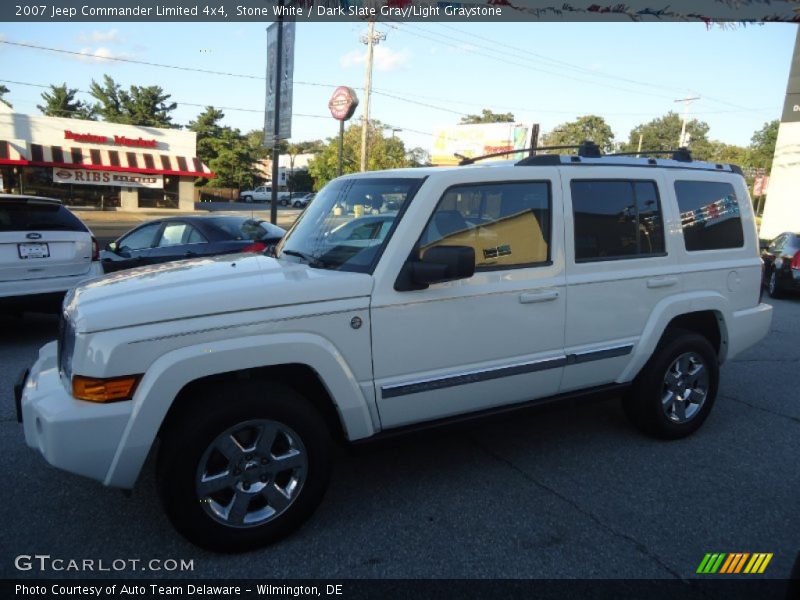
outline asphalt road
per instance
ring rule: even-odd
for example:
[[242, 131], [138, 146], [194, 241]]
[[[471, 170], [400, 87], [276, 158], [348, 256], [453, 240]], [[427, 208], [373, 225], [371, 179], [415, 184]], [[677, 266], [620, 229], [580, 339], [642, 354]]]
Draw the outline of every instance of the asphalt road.
[[[194, 569], [185, 577], [364, 578], [691, 578], [706, 552], [774, 552], [764, 577], [786, 577], [800, 548], [800, 476], [798, 465], [800, 422], [800, 299], [776, 300], [772, 331], [764, 341], [723, 367], [720, 395], [710, 418], [696, 435], [678, 442], [659, 442], [642, 436], [628, 426], [615, 400], [522, 413], [500, 420], [406, 438], [384, 445], [340, 452], [329, 492], [317, 513], [300, 531], [278, 545], [246, 555], [216, 555], [193, 548], [173, 531], [158, 505], [151, 458], [132, 497], [49, 467], [37, 452], [25, 446], [21, 428], [15, 420], [10, 389], [16, 373], [34, 360], [38, 347], [54, 336], [55, 319], [44, 317], [0, 321], [0, 472], [4, 478], [0, 499], [0, 577], [37, 577], [55, 573], [17, 572], [12, 564], [15, 555], [40, 553], [63, 558], [194, 559]], [[157, 574], [125, 571], [120, 575], [145, 577]]]

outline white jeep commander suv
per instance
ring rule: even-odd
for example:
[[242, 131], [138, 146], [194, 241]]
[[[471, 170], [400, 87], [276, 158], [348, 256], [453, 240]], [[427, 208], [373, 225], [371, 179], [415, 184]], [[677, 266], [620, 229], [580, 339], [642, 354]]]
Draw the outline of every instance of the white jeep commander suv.
[[667, 159], [602, 156], [583, 147], [578, 156], [543, 155], [482, 165], [373, 172], [341, 177], [326, 185], [276, 249], [277, 257], [239, 255], [197, 259], [121, 272], [79, 286], [65, 298], [59, 339], [40, 348], [38, 359], [17, 385], [18, 410], [28, 444], [54, 466], [121, 488], [131, 488], [158, 437], [157, 479], [165, 509], [176, 528], [191, 541], [215, 550], [244, 550], [278, 540], [305, 521], [322, 499], [329, 475], [332, 440], [361, 440], [435, 421], [600, 392], [621, 395], [629, 420], [646, 433], [673, 440], [694, 432], [709, 415], [717, 393], [719, 366], [761, 339], [769, 329], [772, 307], [760, 303], [761, 264], [751, 201], [739, 168], [693, 161], [684, 152]]

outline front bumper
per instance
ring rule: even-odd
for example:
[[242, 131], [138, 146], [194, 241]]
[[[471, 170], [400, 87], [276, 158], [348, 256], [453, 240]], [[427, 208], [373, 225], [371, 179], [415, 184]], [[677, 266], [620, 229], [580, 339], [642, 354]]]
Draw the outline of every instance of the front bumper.
[[22, 385], [18, 403], [22, 418], [26, 442], [31, 448], [38, 449], [48, 463], [58, 468], [104, 482], [132, 411], [132, 402], [127, 401], [104, 404], [93, 403], [74, 399], [64, 386], [58, 371], [55, 341], [40, 348], [39, 356]]

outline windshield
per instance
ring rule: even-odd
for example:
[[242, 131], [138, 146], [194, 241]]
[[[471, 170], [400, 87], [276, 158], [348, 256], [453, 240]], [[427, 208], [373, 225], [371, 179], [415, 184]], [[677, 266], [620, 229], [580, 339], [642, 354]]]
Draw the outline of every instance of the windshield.
[[388, 235], [405, 203], [410, 201], [423, 179], [419, 178], [377, 178], [369, 177], [340, 179], [332, 181], [319, 192], [277, 250], [278, 256], [306, 262], [314, 267], [371, 273], [375, 260], [388, 240]]

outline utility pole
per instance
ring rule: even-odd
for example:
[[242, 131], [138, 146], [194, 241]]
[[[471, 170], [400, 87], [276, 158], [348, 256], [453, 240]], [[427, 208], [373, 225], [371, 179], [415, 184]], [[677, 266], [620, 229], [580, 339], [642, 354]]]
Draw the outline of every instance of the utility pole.
[[365, 97], [364, 112], [362, 118], [361, 152], [360, 159], [360, 171], [365, 173], [367, 165], [367, 152], [370, 98], [372, 83], [372, 72], [374, 52], [374, 45], [386, 39], [386, 33], [375, 33], [375, 25], [374, 21], [369, 21], [368, 34], [360, 36], [360, 41], [367, 45], [367, 53], [365, 83]]
[[676, 99], [675, 102], [684, 102], [684, 112], [682, 120], [682, 127], [680, 137], [678, 144], [679, 147], [683, 147], [688, 146], [687, 140], [686, 129], [689, 111], [691, 103], [700, 99], [699, 95], [694, 97], [688, 97], [680, 99]]
[[[282, 11], [279, 14], [277, 24], [277, 34], [276, 55], [274, 68], [275, 72], [275, 107], [273, 127], [273, 133], [272, 172], [271, 195], [270, 220], [271, 224], [277, 224], [277, 217], [279, 166], [279, 159], [280, 155], [279, 144], [280, 118], [281, 82], [283, 74], [282, 72], [283, 64], [283, 16]], [[279, 0], [279, 6], [283, 8], [283, 0]]]

